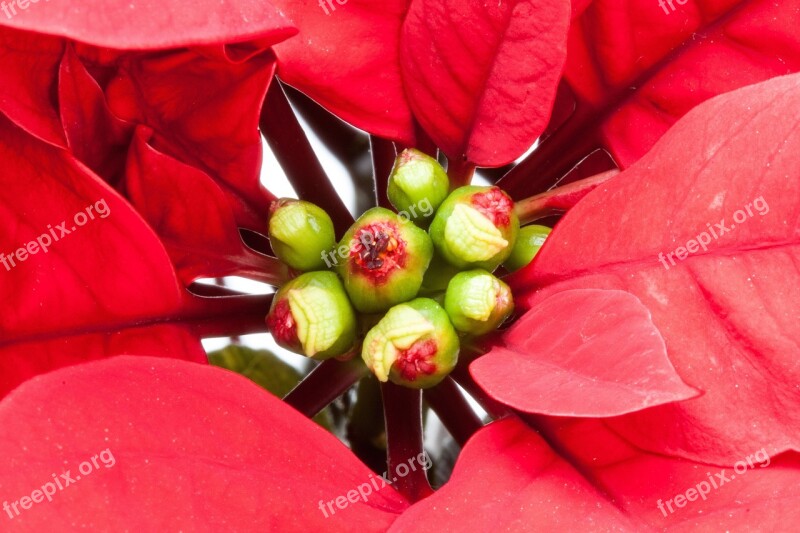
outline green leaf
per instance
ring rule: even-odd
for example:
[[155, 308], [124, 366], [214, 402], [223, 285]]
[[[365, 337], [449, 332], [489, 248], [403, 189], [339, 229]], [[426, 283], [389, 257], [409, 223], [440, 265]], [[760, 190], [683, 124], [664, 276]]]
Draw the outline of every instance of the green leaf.
[[[267, 350], [257, 350], [238, 345], [230, 345], [222, 349], [208, 354], [209, 362], [213, 365], [241, 374], [276, 396], [282, 398], [292, 390], [303, 377], [301, 373], [286, 363], [273, 353]], [[332, 431], [331, 416], [327, 408], [312, 419], [328, 431]]]

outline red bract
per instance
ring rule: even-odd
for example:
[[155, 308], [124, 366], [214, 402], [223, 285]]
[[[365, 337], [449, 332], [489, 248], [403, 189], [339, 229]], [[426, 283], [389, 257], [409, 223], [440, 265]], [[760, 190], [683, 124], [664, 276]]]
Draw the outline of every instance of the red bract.
[[[0, 453], [0, 503], [3, 528], [37, 532], [59, 522], [92, 529], [343, 531], [542, 530], [792, 529], [799, 523], [798, 498], [800, 291], [797, 287], [800, 129], [800, 74], [730, 91], [800, 69], [800, 51], [795, 30], [800, 2], [694, 0], [664, 13], [657, 0], [603, 1], [503, 0], [497, 2], [324, 0], [141, 2], [129, 6], [49, 0], [0, 18], [0, 157], [5, 171], [0, 179], [0, 295], [4, 304], [0, 330]], [[385, 425], [373, 434], [349, 420], [345, 445], [301, 415], [314, 416], [364, 376], [361, 361], [325, 360], [281, 402], [237, 375], [206, 366], [200, 338], [262, 332], [271, 299], [193, 283], [199, 279], [239, 275], [278, 286], [294, 273], [268, 254], [267, 207], [274, 198], [261, 184], [261, 126], [295, 190], [326, 208], [341, 235], [353, 220], [320, 167], [275, 73], [329, 111], [370, 134], [377, 201], [386, 204], [386, 180], [394, 156], [406, 145], [449, 157], [452, 184], [466, 183], [474, 166], [502, 166], [539, 142], [532, 153], [497, 181], [514, 199], [522, 222], [567, 210], [532, 264], [506, 279], [515, 289], [517, 322], [495, 337], [464, 341], [459, 367], [423, 397], [463, 448], [450, 481], [433, 494], [423, 469], [391, 478], [423, 452], [421, 391], [361, 382], [356, 412], [384, 413]], [[324, 122], [331, 130], [320, 136], [340, 154], [358, 146], [349, 130], [290, 90], [290, 97], [314, 129]], [[82, 478], [32, 507], [23, 501], [68, 470]], [[355, 457], [381, 472], [363, 448], [384, 441], [392, 489]], [[460, 384], [498, 420], [484, 428], [459, 391]], [[552, 184], [622, 167], [549, 192]]]
[[353, 124], [374, 134], [412, 144], [415, 137], [410, 109], [404, 94], [399, 67], [399, 41], [393, 36], [399, 36], [403, 19], [410, 0], [388, 0], [377, 3], [371, 0], [350, 0], [344, 5], [332, 3], [339, 12], [332, 11], [329, 5], [324, 9], [314, 1], [274, 0], [300, 30], [300, 35], [275, 48], [280, 62], [279, 75], [288, 83], [301, 89], [328, 109]]
[[[46, 255], [40, 254], [7, 274], [8, 304], [17, 311], [6, 315], [3, 331], [3, 389], [4, 393], [32, 375], [68, 364], [137, 351], [205, 361], [198, 337], [204, 329], [224, 334], [231, 325], [212, 322], [230, 312], [252, 328], [261, 326], [266, 298], [199, 299], [184, 288], [196, 278], [249, 272], [255, 278], [278, 282], [286, 270], [243, 245], [238, 228], [265, 229], [264, 210], [273, 197], [259, 185], [261, 142], [257, 130], [260, 105], [272, 74], [272, 58], [266, 47], [292, 33], [291, 26], [266, 12], [257, 19], [265, 23], [263, 36], [238, 46], [201, 46], [191, 50], [147, 53], [110, 50], [4, 29], [0, 33], [5, 43], [1, 110], [21, 129], [70, 153], [48, 148], [8, 122], [3, 139], [7, 205], [3, 251], [12, 252], [95, 202], [105, 200], [111, 213]], [[157, 49], [161, 38], [193, 46], [221, 42], [213, 24], [197, 28], [184, 27], [185, 36], [169, 30], [147, 37]], [[229, 27], [222, 42], [252, 39], [254, 27], [246, 23], [243, 28]], [[50, 6], [23, 14], [34, 27], [45, 18], [60, 16]], [[121, 30], [104, 35], [118, 38], [117, 49], [134, 45]], [[105, 40], [84, 27], [83, 39], [104, 44]], [[69, 35], [79, 29], [74, 20], [64, 22], [63, 33]], [[72, 189], [77, 198], [68, 202], [64, 191]], [[170, 257], [184, 284], [178, 284]], [[133, 210], [117, 193], [124, 195], [139, 212]], [[36, 305], [24, 304], [34, 294]]]
[[27, 3], [24, 9], [13, 2], [3, 13], [2, 25], [41, 33], [62, 36], [99, 46], [120, 49], [162, 49], [196, 45], [230, 43], [262, 39], [271, 44], [289, 37], [296, 31], [267, 0], [202, 0], [191, 4], [174, 0], [141, 0], [124, 6], [112, 5], [102, 0], [85, 0], [78, 9], [73, 3], [61, 0], [45, 0], [46, 4]]
[[521, 0], [493, 3], [432, 0], [417, 0], [412, 2], [405, 20], [401, 40], [401, 67], [406, 90], [415, 116], [434, 141], [451, 159], [468, 161], [482, 166], [499, 166], [514, 160], [525, 152], [545, 128], [565, 57], [565, 34], [568, 21], [568, 3], [557, 0]]
[[[796, 222], [800, 204], [796, 190], [797, 154], [800, 149], [800, 76], [792, 75], [723, 95], [691, 111], [640, 162], [588, 195], [562, 220], [533, 264], [515, 277], [512, 286], [539, 289], [528, 297], [527, 306], [535, 307], [555, 293], [576, 288], [615, 289], [633, 293], [652, 314], [653, 323], [664, 339], [671, 362], [686, 383], [704, 392], [701, 398], [663, 406], [609, 421], [611, 427], [644, 449], [696, 459], [733, 462], [754, 447], [767, 446], [771, 453], [800, 448], [796, 431], [798, 400], [796, 385], [800, 370], [791, 348], [800, 340], [800, 294], [796, 284], [784, 282], [795, 275], [800, 233]], [[673, 202], [664, 201], [676, 190], [682, 193]], [[684, 249], [693, 240], [695, 250]], [[674, 252], [683, 247], [683, 258]]]
[[[75, 481], [31, 509], [1, 516], [6, 531], [37, 531], [58, 523], [109, 531], [136, 527], [147, 530], [307, 531], [311, 528], [345, 530], [384, 531], [408, 503], [361, 463], [331, 435], [244, 378], [219, 369], [164, 359], [122, 357], [104, 363], [78, 366], [35, 379], [7, 398], [0, 407], [0, 419], [5, 435], [17, 435], [14, 440], [3, 438], [0, 447], [5, 459], [0, 474], [0, 492], [13, 502], [67, 472]], [[342, 496], [348, 507], [331, 510], [323, 504]], [[45, 405], [49, 406], [46, 418], [36, 414]], [[96, 456], [107, 449], [103, 462]], [[24, 438], [24, 448], [16, 438]]]
[[[532, 156], [506, 175], [500, 184], [517, 199], [534, 187], [538, 191], [550, 187], [595, 150], [605, 150], [612, 154], [617, 167], [626, 168], [647, 152], [667, 129], [692, 108], [713, 96], [777, 76], [800, 71], [800, 43], [794, 28], [800, 16], [800, 1], [724, 0], [693, 0], [682, 5], [673, 0], [674, 12], [664, 1], [668, 14], [661, 8], [658, 0], [595, 0], [591, 2], [573, 2], [580, 15], [572, 21], [568, 44], [569, 49], [561, 92], [548, 133]], [[600, 156], [596, 160], [606, 167], [615, 164]]]
[[[568, 4], [553, 0], [518, 0], [484, 5], [438, 0], [403, 1], [377, 7], [373, 2], [352, 0], [331, 14], [311, 2], [298, 3], [284, 0], [291, 19], [301, 28], [299, 37], [277, 47], [281, 76], [339, 115], [372, 133], [408, 143], [415, 139], [410, 110], [431, 138], [453, 160], [486, 166], [499, 166], [515, 159], [528, 149], [545, 127], [564, 60]], [[355, 47], [359, 53], [352, 53], [353, 42], [371, 42], [372, 46]]]
[[[0, 155], [5, 166], [0, 193], [4, 231], [0, 239], [0, 249], [4, 255], [0, 293], [6, 309], [0, 320], [2, 360], [2, 393], [38, 373], [69, 364], [144, 349], [148, 352], [200, 361], [205, 359], [197, 338], [190, 327], [226, 313], [220, 307], [190, 294], [180, 285], [162, 243], [132, 208], [116, 193], [69, 154], [41, 143], [2, 117]], [[234, 303], [227, 311], [239, 314], [265, 303], [264, 297], [251, 302]]]
[[697, 393], [682, 382], [669, 361], [663, 339], [651, 321], [648, 310], [631, 294], [620, 291], [576, 290], [560, 292], [542, 301], [522, 317], [503, 338], [508, 348], [497, 347], [471, 365], [470, 370], [478, 383], [496, 399], [521, 411], [559, 416], [612, 416], [695, 397]]
[[[244, 379], [221, 370], [176, 361], [139, 357], [79, 366], [32, 380], [6, 399], [0, 408], [0, 421], [15, 437], [0, 441], [4, 458], [0, 487], [4, 495], [22, 497], [65, 475], [75, 480], [32, 508], [10, 507], [11, 518], [3, 516], [9, 530], [34, 531], [60, 520], [114, 531], [123, 527], [303, 531], [316, 526], [325, 530], [408, 531], [439, 531], [456, 527], [480, 530], [502, 527], [513, 531], [554, 528], [635, 531], [694, 527], [714, 531], [746, 523], [777, 529], [800, 518], [792, 500], [799, 496], [800, 466], [796, 458], [771, 458], [752, 449], [743, 474], [734, 475], [734, 469], [647, 454], [630, 446], [596, 423], [550, 422], [544, 426], [548, 439], [580, 443], [569, 462], [555, 453], [541, 436], [515, 418], [494, 423], [480, 431], [464, 448], [450, 482], [439, 492], [412, 507], [361, 464], [338, 441]], [[721, 473], [726, 480], [681, 508], [674, 505], [674, 497]], [[326, 503], [343, 497], [347, 503], [332, 512]], [[49, 406], [45, 414], [37, 406]]]
[[13, 122], [34, 135], [54, 144], [64, 146], [65, 138], [59, 118], [58, 109], [52, 105], [51, 97], [54, 83], [58, 73], [59, 62], [64, 49], [63, 40], [14, 30], [0, 29], [0, 103], [0, 110]]
[[599, 137], [594, 140], [609, 149], [620, 166], [627, 167], [644, 155], [674, 122], [698, 104], [713, 96], [780, 75], [800, 71], [800, 46], [795, 27], [800, 17], [800, 0], [787, 0], [779, 3], [757, 0], [692, 1], [683, 5], [649, 0], [597, 0], [573, 23], [569, 44], [570, 50], [565, 77], [578, 99], [578, 109], [570, 128], [586, 128], [585, 117], [596, 116]]
[[[394, 523], [390, 531], [443, 531], [458, 523], [477, 531], [499, 529], [514, 531], [721, 531], [752, 527], [782, 531], [791, 529], [800, 519], [800, 514], [791, 501], [799, 497], [800, 463], [796, 458], [771, 458], [754, 449], [749, 452], [753, 467], [743, 455], [745, 470], [737, 476], [734, 469], [648, 454], [629, 445], [595, 422], [578, 424], [551, 419], [555, 429], [547, 431], [547, 440], [553, 441], [560, 437], [572, 444], [583, 443], [582, 454], [566, 459], [555, 455], [541, 435], [514, 419], [494, 423], [479, 432], [464, 448], [448, 485], [429, 498], [413, 506]], [[694, 490], [679, 506], [675, 505], [675, 497]], [[700, 485], [705, 497], [700, 497], [697, 486], [704, 482], [710, 486]], [[720, 481], [720, 473], [728, 482]]]

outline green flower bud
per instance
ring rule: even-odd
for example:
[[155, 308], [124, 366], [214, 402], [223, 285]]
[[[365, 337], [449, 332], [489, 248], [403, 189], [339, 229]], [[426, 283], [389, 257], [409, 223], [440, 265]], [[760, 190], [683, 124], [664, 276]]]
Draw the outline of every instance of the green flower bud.
[[373, 208], [362, 215], [343, 237], [338, 250], [345, 260], [337, 263], [337, 271], [343, 279], [345, 288], [355, 308], [362, 313], [375, 313], [384, 311], [393, 305], [412, 299], [418, 294], [424, 275], [433, 255], [433, 246], [426, 232], [387, 209]]
[[529, 225], [520, 229], [520, 232], [516, 243], [510, 255], [503, 265], [510, 273], [528, 265], [538, 253], [541, 247], [552, 230], [548, 227], [539, 225]]
[[289, 199], [281, 199], [273, 203], [270, 209], [269, 234], [271, 245], [277, 257], [292, 268], [302, 271], [321, 270], [325, 268], [325, 254], [336, 244], [333, 224], [328, 214], [318, 206], [308, 202]]
[[508, 257], [515, 243], [519, 229], [519, 220], [514, 211], [513, 201], [499, 187], [466, 186], [457, 189], [451, 193], [438, 210], [430, 227], [429, 231], [437, 251], [452, 265], [461, 269], [480, 268], [491, 272]]
[[266, 322], [269, 330], [279, 345], [297, 353], [320, 360], [344, 354], [355, 346], [357, 325], [355, 313], [340, 281], [334, 272], [313, 272], [304, 274], [285, 284], [275, 295]]
[[434, 301], [426, 298], [418, 298], [409, 302], [398, 305], [390, 309], [383, 319], [366, 334], [362, 349], [362, 359], [382, 383], [390, 379], [393, 383], [413, 388], [428, 388], [437, 384], [447, 376], [456, 365], [459, 349], [458, 337], [444, 309]]
[[444, 170], [437, 160], [416, 149], [406, 149], [397, 158], [393, 169], [389, 178], [387, 194], [390, 201], [402, 217], [408, 218], [421, 227], [427, 227], [430, 223], [436, 210], [447, 197], [449, 189], [449, 178]]
[[491, 274], [483, 270], [473, 270], [460, 273], [451, 280], [446, 291], [444, 305], [452, 323], [459, 332], [475, 335], [481, 335], [494, 330], [511, 314], [514, 308], [513, 297], [509, 286]]

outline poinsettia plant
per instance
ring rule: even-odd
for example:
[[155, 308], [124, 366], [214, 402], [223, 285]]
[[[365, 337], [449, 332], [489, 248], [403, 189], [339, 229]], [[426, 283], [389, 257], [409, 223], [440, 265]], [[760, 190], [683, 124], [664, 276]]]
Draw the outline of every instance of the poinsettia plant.
[[[648, 530], [796, 530], [800, 522], [800, 432], [800, 247], [800, 39], [800, 1], [724, 0], [500, 0], [494, 3], [447, 0], [270, 0], [85, 2], [11, 0], [0, 4], [0, 148], [3, 233], [0, 237], [0, 453], [0, 522], [4, 531], [53, 529], [237, 531]], [[280, 344], [318, 362], [282, 400], [237, 373], [210, 365], [201, 339], [269, 332]], [[366, 214], [350, 212], [309, 141], [313, 133], [350, 170], [359, 197], [372, 203]], [[263, 166], [263, 137], [302, 203], [270, 193], [276, 168]], [[434, 411], [454, 441], [423, 446], [423, 413]], [[248, 278], [274, 287], [265, 294], [245, 294], [209, 279]], [[437, 452], [460, 450], [451, 473]], [[278, 379], [279, 365], [259, 369], [263, 379]], [[331, 421], [310, 421], [334, 402]], [[225, 364], [246, 373], [262, 362]], [[432, 468], [449, 480], [431, 483]]]

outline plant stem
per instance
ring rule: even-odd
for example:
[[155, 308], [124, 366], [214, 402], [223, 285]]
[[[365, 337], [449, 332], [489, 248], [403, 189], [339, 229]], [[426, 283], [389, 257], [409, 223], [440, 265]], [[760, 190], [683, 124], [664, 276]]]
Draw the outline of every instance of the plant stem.
[[[490, 416], [493, 419], [502, 418], [512, 413], [510, 408], [490, 397], [475, 381], [469, 372], [468, 367], [470, 362], [475, 358], [464, 360], [462, 358], [450, 376], [473, 397]], [[464, 355], [462, 350], [462, 356]]]
[[272, 295], [242, 295], [221, 287], [216, 287], [196, 284], [191, 287], [203, 296], [187, 292], [188, 303], [184, 308], [184, 314], [178, 320], [187, 324], [191, 327], [193, 333], [201, 337], [225, 337], [266, 332], [266, 325], [264, 321], [272, 300]]
[[[436, 144], [418, 122], [414, 119], [414, 129], [416, 140], [416, 144], [415, 148], [435, 159], [438, 157], [438, 148]], [[398, 152], [401, 151], [398, 147]]]
[[433, 493], [428, 481], [425, 470], [420, 466], [426, 462], [417, 460], [425, 454], [423, 445], [422, 410], [422, 391], [399, 386], [388, 382], [381, 385], [388, 445], [387, 456], [387, 478], [397, 490], [413, 503]]
[[284, 397], [284, 401], [308, 417], [312, 418], [338, 397], [351, 387], [367, 373], [367, 369], [358, 357], [345, 362], [332, 359], [324, 361], [311, 371], [289, 394]]
[[241, 254], [234, 256], [230, 256], [223, 258], [227, 270], [221, 273], [222, 276], [239, 276], [278, 287], [290, 279], [289, 267], [276, 258], [258, 253], [246, 247]]
[[397, 154], [395, 146], [393, 142], [374, 136], [370, 136], [370, 140], [373, 168], [373, 178], [375, 187], [376, 205], [387, 208], [391, 208], [388, 198], [387, 191], [388, 179], [392, 169]]
[[382, 405], [379, 381], [370, 375], [360, 380], [358, 385], [356, 401], [352, 409], [346, 428], [346, 436], [350, 447], [354, 454], [372, 470], [379, 475], [386, 468], [385, 423]]
[[424, 391], [424, 398], [438, 416], [444, 425], [459, 445], [463, 447], [467, 440], [477, 431], [483, 427], [483, 423], [469, 404], [454, 380], [449, 376], [435, 387]]
[[551, 215], [562, 213], [570, 209], [589, 193], [618, 174], [620, 170], [614, 169], [538, 194], [515, 203], [515, 211], [523, 225]]
[[287, 99], [281, 84], [276, 80], [270, 84], [260, 122], [262, 131], [291, 184], [301, 199], [312, 202], [321, 207], [331, 216], [338, 236], [343, 235], [354, 220], [334, 188], [318, 159], [313, 149]]
[[448, 165], [447, 172], [450, 179], [450, 186], [452, 190], [462, 186], [469, 185], [474, 175], [475, 169], [475, 165], [469, 162], [454, 158], [448, 160]]
[[501, 187], [514, 199], [527, 194], [545, 191], [551, 187], [583, 158], [599, 146], [599, 141], [596, 133], [588, 133], [589, 127], [598, 118], [593, 109], [587, 107], [579, 108], [570, 118], [549, 137], [543, 140], [536, 150], [499, 180], [497, 185]]

